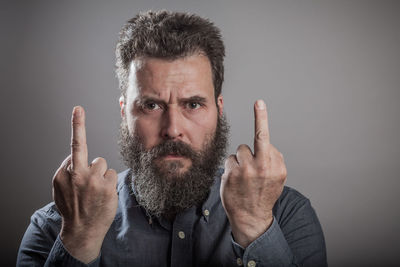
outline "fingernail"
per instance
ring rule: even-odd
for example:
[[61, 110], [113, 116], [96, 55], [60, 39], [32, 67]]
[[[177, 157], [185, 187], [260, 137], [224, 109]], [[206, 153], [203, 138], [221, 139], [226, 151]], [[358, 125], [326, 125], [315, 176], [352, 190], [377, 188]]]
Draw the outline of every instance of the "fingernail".
[[80, 116], [81, 114], [81, 110], [79, 106], [75, 106], [73, 110], [74, 117], [75, 116]]
[[256, 107], [261, 110], [264, 109], [265, 109], [265, 104], [263, 100], [257, 100], [256, 103]]

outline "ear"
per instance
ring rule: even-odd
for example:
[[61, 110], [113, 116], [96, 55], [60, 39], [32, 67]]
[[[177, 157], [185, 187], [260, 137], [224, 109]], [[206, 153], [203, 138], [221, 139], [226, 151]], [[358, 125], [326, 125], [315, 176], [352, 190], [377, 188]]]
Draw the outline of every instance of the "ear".
[[120, 107], [121, 118], [124, 118], [125, 116], [125, 98], [122, 94], [119, 99], [119, 103]]
[[222, 94], [220, 94], [217, 99], [217, 103], [219, 116], [222, 116], [223, 114], [223, 104], [224, 106], [223, 98]]

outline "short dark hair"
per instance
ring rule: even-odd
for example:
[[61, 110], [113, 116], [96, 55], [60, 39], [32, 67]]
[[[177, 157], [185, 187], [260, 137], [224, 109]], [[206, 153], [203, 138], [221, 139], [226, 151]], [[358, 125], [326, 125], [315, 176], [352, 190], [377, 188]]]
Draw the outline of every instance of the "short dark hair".
[[213, 79], [215, 99], [221, 94], [222, 85], [224, 78], [224, 70], [223, 61], [225, 54], [225, 49], [220, 31], [212, 22], [195, 14], [176, 12], [171, 12], [163, 10], [156, 12], [149, 11], [140, 13], [128, 21], [123, 27], [120, 33], [116, 48], [116, 74], [119, 81], [119, 85], [122, 95], [126, 96], [126, 90], [128, 85], [129, 67], [130, 63], [135, 59], [141, 57], [151, 57], [172, 60], [191, 55], [195, 53], [201, 53], [207, 56], [210, 61]]

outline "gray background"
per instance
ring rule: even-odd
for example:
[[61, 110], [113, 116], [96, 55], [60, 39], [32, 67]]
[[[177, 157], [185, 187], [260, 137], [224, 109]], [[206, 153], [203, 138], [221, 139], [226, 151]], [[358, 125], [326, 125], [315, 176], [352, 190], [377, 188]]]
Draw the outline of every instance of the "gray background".
[[253, 102], [260, 97], [267, 101], [272, 143], [284, 154], [288, 169], [288, 185], [296, 188], [310, 198], [324, 228], [330, 266], [390, 266], [399, 262], [400, 222], [397, 204], [400, 183], [397, 168], [399, 162], [400, 60], [400, 1], [138, 1], [1, 1], [0, 8], [1, 46], [1, 196], [1, 265], [14, 264], [19, 243], [34, 211], [51, 201], [51, 179], [56, 169], [69, 152], [70, 132], [70, 113], [74, 105], [83, 105], [87, 113], [87, 131], [90, 159], [101, 155], [108, 160], [109, 165], [119, 171], [123, 170], [116, 141], [120, 119], [117, 101], [119, 93], [114, 75], [114, 48], [118, 33], [123, 23], [141, 10], [166, 8], [171, 10], [190, 11], [209, 18], [221, 28], [227, 48], [226, 67], [226, 81], [224, 85], [225, 111], [231, 124], [231, 154], [241, 142], [252, 145], [253, 131]]

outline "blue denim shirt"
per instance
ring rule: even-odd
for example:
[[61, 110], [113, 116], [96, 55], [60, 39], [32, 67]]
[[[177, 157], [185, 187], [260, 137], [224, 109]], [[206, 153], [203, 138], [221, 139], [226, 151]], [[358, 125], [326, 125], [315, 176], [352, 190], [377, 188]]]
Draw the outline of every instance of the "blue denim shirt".
[[[219, 170], [208, 197], [202, 206], [190, 208], [177, 215], [173, 223], [163, 219], [149, 218], [142, 207], [138, 205], [130, 187], [130, 172], [127, 170], [119, 174], [118, 185], [119, 203], [115, 218], [102, 244], [101, 254], [89, 266], [238, 266], [327, 266], [325, 243], [323, 233], [315, 212], [311, 206], [310, 201], [294, 189], [285, 187], [273, 210], [274, 218], [273, 222], [269, 229], [247, 247], [243, 248], [235, 242], [232, 236], [229, 222], [221, 202], [219, 191], [220, 185], [220, 180], [223, 170]], [[61, 217], [54, 203], [50, 203], [33, 214], [30, 224], [22, 240], [18, 254], [17, 266], [87, 266], [70, 255], [63, 245], [59, 235], [61, 224]]]

